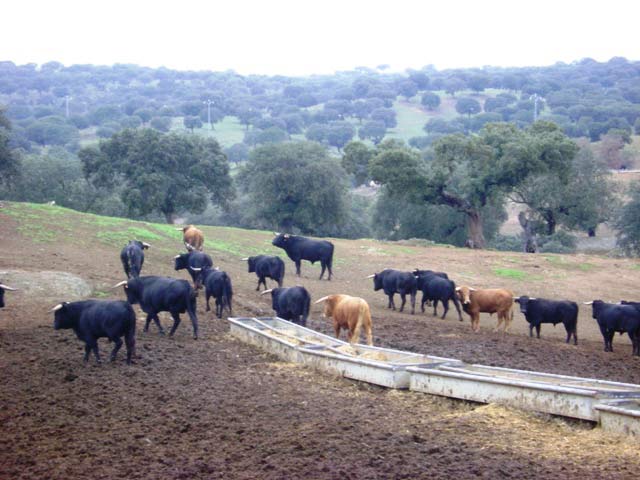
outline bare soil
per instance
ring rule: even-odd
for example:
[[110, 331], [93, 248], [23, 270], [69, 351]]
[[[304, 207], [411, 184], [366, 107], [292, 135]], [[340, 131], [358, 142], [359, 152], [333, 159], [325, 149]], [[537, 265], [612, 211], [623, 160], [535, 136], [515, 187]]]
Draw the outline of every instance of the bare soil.
[[[194, 341], [186, 317], [173, 338], [161, 337], [153, 327], [144, 334], [139, 313], [136, 364], [127, 367], [122, 350], [116, 363], [82, 363], [83, 346], [70, 331], [53, 331], [49, 309], [59, 301], [73, 299], [45, 286], [57, 283], [55, 277], [36, 275], [44, 271], [76, 275], [92, 286], [94, 297], [122, 299], [122, 292], [107, 289], [123, 278], [118, 248], [90, 240], [92, 229], [81, 225], [78, 239], [34, 243], [19, 220], [0, 211], [0, 270], [22, 290], [5, 294], [7, 306], [0, 314], [0, 478], [213, 478], [264, 479], [513, 478], [632, 478], [640, 468], [637, 440], [605, 433], [590, 423], [402, 391], [394, 391], [330, 376], [285, 362], [229, 336], [226, 320], [215, 319], [199, 298], [201, 339]], [[417, 311], [415, 315], [388, 311], [385, 297], [363, 277], [387, 267], [410, 269], [417, 267], [446, 270], [458, 284], [511, 288], [516, 294], [581, 300], [638, 298], [638, 261], [585, 255], [558, 256], [469, 251], [442, 247], [420, 247], [376, 242], [336, 240], [335, 278], [330, 282], [317, 280], [319, 269], [304, 263], [302, 278], [293, 277], [293, 263], [286, 259], [285, 285], [303, 284], [315, 299], [334, 292], [363, 296], [372, 306], [375, 345], [456, 358], [469, 362], [640, 384], [640, 359], [633, 358], [627, 336], [614, 338], [614, 353], [606, 353], [591, 313], [581, 305], [577, 346], [564, 344], [564, 327], [542, 326], [542, 339], [529, 338], [526, 321], [518, 311], [507, 335], [491, 331], [496, 318], [482, 315], [480, 333], [472, 333], [467, 315], [461, 324], [453, 307], [445, 320]], [[209, 248], [205, 249], [234, 282], [234, 316], [271, 315], [269, 300], [254, 290], [258, 281], [236, 254]], [[173, 242], [159, 241], [147, 252], [142, 274], [163, 274], [187, 278], [186, 273], [173, 271], [171, 250], [180, 253], [179, 237]], [[207, 237], [260, 246], [269, 244], [269, 233], [203, 228]], [[331, 334], [330, 326], [314, 306], [310, 327]], [[103, 339], [99, 342], [105, 358], [111, 346]], [[524, 272], [524, 276], [509, 276], [510, 270]]]

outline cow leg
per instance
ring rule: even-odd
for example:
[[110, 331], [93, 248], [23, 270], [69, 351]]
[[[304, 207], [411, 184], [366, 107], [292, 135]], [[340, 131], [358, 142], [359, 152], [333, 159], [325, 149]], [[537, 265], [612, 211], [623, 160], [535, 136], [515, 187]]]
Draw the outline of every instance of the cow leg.
[[435, 299], [433, 301], [433, 316], [437, 316], [437, 309], [438, 301], [439, 300]]
[[222, 298], [218, 298], [217, 300], [216, 298], [216, 313], [218, 318], [220, 318], [222, 317], [223, 307], [223, 303]]
[[452, 300], [457, 311], [459, 317], [459, 321], [462, 322], [463, 320], [462, 316], [461, 311], [460, 305], [456, 294], [454, 293]]
[[169, 334], [170, 338], [174, 334], [177, 328], [181, 321], [179, 314], [176, 312], [171, 312], [171, 315], [174, 321], [174, 322]]
[[396, 309], [394, 301], [394, 294], [388, 294], [388, 298], [389, 300], [388, 304], [388, 308], [391, 308], [393, 310], [395, 310]]
[[321, 261], [321, 273], [319, 279], [320, 280], [322, 279], [326, 269], [326, 263]]
[[99, 353], [97, 341], [97, 339], [90, 339], [87, 343], [87, 348], [88, 346], [89, 350], [88, 352], [86, 347], [85, 350], [85, 362], [87, 362], [88, 361], [89, 351], [93, 350], [96, 360], [96, 361], [99, 365], [101, 363], [101, 359]]
[[296, 270], [296, 275], [299, 276], [301, 275], [301, 261], [299, 260], [295, 262]]
[[123, 343], [123, 341], [118, 337], [116, 337], [112, 339], [115, 345], [110, 355], [110, 360], [111, 362], [115, 361], [116, 357], [117, 354], [121, 347]]
[[332, 268], [330, 264], [327, 264], [328, 276], [328, 281], [331, 281], [332, 275]]
[[535, 325], [531, 324], [529, 325], [530, 335], [531, 339], [533, 336], [533, 332], [534, 326]]
[[541, 326], [542, 325], [538, 324], [536, 326], [536, 334], [538, 339], [540, 339], [540, 334]]
[[90, 347], [89, 343], [85, 343], [85, 354], [83, 359], [84, 363], [87, 363], [88, 361], [91, 350], [91, 345]]
[[403, 312], [404, 306], [405, 308], [406, 300], [406, 294], [402, 293], [400, 296], [402, 301], [401, 306], [399, 310], [401, 312]]
[[448, 314], [449, 306], [449, 302], [446, 298], [445, 300], [441, 300], [444, 306], [444, 312], [441, 318], [444, 319], [445, 319], [447, 312]]
[[425, 311], [426, 294], [423, 290], [423, 293], [421, 303], [421, 312], [424, 313]]
[[574, 328], [573, 333], [574, 341], [574, 345], [577, 345], [578, 342], [577, 337], [577, 330], [578, 329]]
[[157, 313], [153, 313], [155, 314], [148, 314], [146, 321], [145, 327], [144, 331], [147, 332], [150, 321], [152, 318], [158, 329], [160, 334], [164, 336], [165, 332], [160, 323], [159, 318]]
[[473, 314], [472, 315], [472, 328], [474, 332], [478, 332], [479, 330], [479, 313], [475, 313]]
[[411, 306], [412, 307], [411, 312], [412, 315], [415, 314], [416, 293], [414, 292], [410, 294]]
[[[206, 295], [206, 310], [207, 312], [211, 310], [210, 307], [210, 298], [211, 296], [208, 292]], [[217, 305], [217, 300], [216, 303]]]
[[340, 325], [334, 318], [334, 330], [336, 338], [339, 339], [339, 337], [341, 329]]

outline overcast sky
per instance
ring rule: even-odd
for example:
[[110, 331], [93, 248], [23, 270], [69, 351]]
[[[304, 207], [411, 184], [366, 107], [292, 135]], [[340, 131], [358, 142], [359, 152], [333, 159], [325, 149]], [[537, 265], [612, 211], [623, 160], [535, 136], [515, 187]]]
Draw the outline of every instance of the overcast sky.
[[85, 63], [100, 65], [126, 63], [183, 70], [234, 70], [240, 74], [296, 75], [321, 74], [363, 66], [372, 67], [387, 63], [395, 71], [432, 64], [439, 68], [493, 66], [539, 66], [590, 58], [603, 62], [616, 55], [640, 61], [640, 0], [575, 1], [557, 0], [442, 0], [387, 0], [211, 0], [207, 1], [107, 0], [8, 0], [2, 7], [3, 22], [0, 31], [0, 61], [12, 61], [17, 64], [59, 61], [66, 65]]

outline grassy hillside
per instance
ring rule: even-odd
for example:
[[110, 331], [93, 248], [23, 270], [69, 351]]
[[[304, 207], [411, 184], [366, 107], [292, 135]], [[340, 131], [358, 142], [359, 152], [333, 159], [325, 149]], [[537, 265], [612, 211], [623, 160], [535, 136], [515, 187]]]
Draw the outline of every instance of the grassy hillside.
[[[447, 271], [457, 284], [468, 284], [478, 287], [502, 287], [511, 289], [517, 294], [588, 301], [599, 298], [617, 301], [622, 298], [638, 299], [637, 286], [640, 281], [640, 262], [635, 259], [611, 259], [603, 256], [579, 254], [573, 255], [542, 254], [530, 255], [513, 252], [479, 251], [443, 246], [417, 246], [407, 242], [382, 242], [370, 239], [353, 240], [333, 239], [336, 249], [334, 261], [334, 282], [317, 282], [320, 266], [303, 263], [301, 279], [293, 276], [294, 267], [283, 252], [271, 245], [272, 232], [222, 227], [201, 226], [205, 236], [205, 249], [214, 259], [214, 263], [229, 272], [234, 280], [240, 282], [238, 290], [241, 297], [255, 289], [254, 279], [246, 273], [246, 264], [239, 259], [258, 254], [279, 255], [286, 259], [287, 275], [285, 285], [300, 283], [309, 288], [314, 298], [341, 291], [363, 296], [372, 304], [375, 315], [388, 315], [381, 294], [373, 292], [366, 276], [386, 268], [405, 270], [424, 268]], [[94, 257], [120, 271], [118, 252], [129, 239], [136, 238], [151, 243], [149, 269], [158, 268], [167, 274], [172, 274], [172, 257], [183, 250], [180, 233], [174, 226], [86, 214], [55, 206], [21, 203], [6, 203], [0, 211], [0, 220], [13, 230], [0, 232], [18, 243], [20, 247], [43, 252], [45, 260], [38, 263], [38, 269], [47, 270], [53, 268], [48, 263], [56, 251], [95, 251], [86, 261], [94, 269]], [[596, 339], [599, 335], [588, 312], [584, 308], [581, 314], [590, 334]], [[118, 276], [105, 280], [96, 287], [102, 290]], [[524, 325], [520, 323], [514, 330], [524, 332]], [[247, 301], [253, 304], [255, 298], [248, 296]]]

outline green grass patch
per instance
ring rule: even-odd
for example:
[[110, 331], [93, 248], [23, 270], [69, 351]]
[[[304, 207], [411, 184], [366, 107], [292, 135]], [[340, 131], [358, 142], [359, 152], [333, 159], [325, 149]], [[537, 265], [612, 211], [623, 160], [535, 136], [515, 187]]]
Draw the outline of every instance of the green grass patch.
[[523, 271], [515, 269], [505, 268], [494, 268], [493, 271], [497, 276], [502, 277], [518, 280], [522, 280], [527, 277], [527, 273]]
[[129, 240], [134, 239], [150, 243], [154, 241], [161, 240], [163, 237], [147, 229], [143, 228], [130, 226], [122, 230], [116, 231], [112, 230], [106, 231], [100, 231], [96, 233], [96, 236], [101, 242], [111, 246], [124, 246]]

